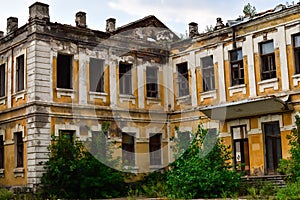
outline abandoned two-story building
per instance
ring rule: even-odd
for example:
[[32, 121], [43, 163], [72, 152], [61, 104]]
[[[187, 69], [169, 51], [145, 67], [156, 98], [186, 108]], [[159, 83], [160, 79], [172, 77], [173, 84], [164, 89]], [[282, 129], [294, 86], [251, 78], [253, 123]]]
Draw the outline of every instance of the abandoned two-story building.
[[180, 39], [160, 21], [155, 16], [149, 16], [116, 29], [116, 19], [108, 18], [105, 32], [87, 28], [85, 12], [76, 13], [76, 26], [50, 22], [49, 5], [37, 2], [29, 7], [29, 22], [18, 28], [18, 19], [11, 17], [7, 19], [7, 35], [1, 33], [0, 42], [0, 184], [6, 186], [24, 186], [35, 188], [39, 183], [44, 169], [40, 162], [47, 161], [51, 135], [63, 134], [76, 137], [83, 141], [89, 140], [101, 130], [101, 125], [106, 122], [110, 123], [108, 139], [123, 148], [117, 148], [115, 154], [121, 156], [123, 162], [131, 166], [130, 170], [135, 173], [144, 173], [164, 167], [173, 160], [172, 149], [174, 137], [189, 139], [189, 132], [196, 130], [199, 123], [211, 130], [218, 130], [225, 143], [232, 146], [233, 163], [238, 170], [242, 170], [251, 175], [269, 175], [276, 174], [280, 159], [289, 157], [287, 136], [293, 127], [294, 117], [300, 109], [300, 13], [300, 5], [285, 6], [280, 5], [271, 10], [248, 17], [241, 17], [224, 25], [221, 19], [217, 18], [217, 25], [213, 31], [200, 34], [196, 23], [189, 23], [189, 39]]

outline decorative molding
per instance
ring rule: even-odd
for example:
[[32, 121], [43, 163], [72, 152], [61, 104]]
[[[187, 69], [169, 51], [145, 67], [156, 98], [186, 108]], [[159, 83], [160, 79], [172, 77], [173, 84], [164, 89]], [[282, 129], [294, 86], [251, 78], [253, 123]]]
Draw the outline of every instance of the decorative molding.
[[62, 130], [68, 130], [75, 131], [76, 137], [80, 138], [80, 133], [79, 129], [80, 130], [79, 126], [75, 125], [71, 125], [67, 123], [65, 124], [56, 124], [55, 127], [55, 136], [59, 136], [59, 131]]
[[296, 75], [292, 75], [293, 82], [293, 86], [296, 86], [294, 87], [298, 86], [298, 85], [300, 81], [300, 74], [294, 74]]
[[202, 92], [200, 95], [200, 99], [202, 103], [204, 100], [204, 99], [211, 98], [216, 99], [217, 98], [217, 94], [216, 90], [211, 90], [213, 91]]
[[106, 103], [106, 101], [108, 94], [106, 93], [92, 92], [90, 91], [89, 93], [90, 97], [90, 101], [92, 101], [96, 99], [102, 99], [104, 103], [105, 101]]
[[234, 93], [236, 93], [243, 92], [241, 93], [245, 95], [246, 93], [246, 85], [244, 84], [240, 85], [239, 85], [228, 87], [230, 97], [232, 97]]
[[19, 101], [17, 100], [21, 99], [25, 100], [25, 96], [26, 92], [27, 91], [23, 90], [19, 92], [14, 94], [15, 95], [13, 95], [16, 101]]
[[127, 102], [131, 102], [132, 104], [136, 104], [136, 97], [133, 95], [128, 95], [120, 94], [119, 97], [121, 103]]
[[189, 95], [185, 95], [187, 96], [184, 96], [176, 98], [177, 104], [178, 105], [185, 103], [187, 104], [191, 104], [191, 96]]
[[3, 97], [1, 97], [0, 100], [0, 105], [5, 105], [6, 103], [6, 101], [7, 97], [5, 96]]
[[271, 78], [273, 79], [270, 79], [258, 82], [259, 87], [260, 91], [260, 92], [264, 92], [265, 89], [270, 88], [274, 88], [272, 89], [277, 90], [279, 89], [278, 80], [280, 79], [276, 78]]
[[57, 94], [57, 98], [61, 98], [63, 96], [68, 96], [72, 98], [73, 99], [75, 98], [75, 94], [76, 92], [72, 89], [56, 88]]

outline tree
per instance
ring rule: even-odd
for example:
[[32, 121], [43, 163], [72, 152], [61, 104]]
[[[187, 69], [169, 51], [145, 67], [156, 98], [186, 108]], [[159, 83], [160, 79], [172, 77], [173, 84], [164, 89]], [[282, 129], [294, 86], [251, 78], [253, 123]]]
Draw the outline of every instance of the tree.
[[254, 17], [254, 16], [256, 13], [256, 8], [255, 7], [250, 5], [250, 3], [248, 3], [248, 4], [244, 6], [243, 12], [245, 16]]
[[[108, 198], [121, 196], [126, 193], [125, 188], [124, 178], [122, 173], [102, 163], [90, 153], [82, 142], [77, 140], [73, 141], [61, 134], [59, 137], [53, 137], [53, 141], [49, 148], [50, 152], [49, 159], [45, 164], [46, 171], [42, 177], [42, 189], [45, 195], [45, 196], [54, 195], [60, 198], [82, 199], [95, 198]], [[108, 155], [104, 157], [111, 162], [114, 162], [108, 150]], [[98, 141], [97, 144], [103, 144], [103, 141]], [[101, 146], [101, 148], [106, 148], [106, 146]], [[98, 137], [97, 140], [101, 138], [103, 139], [103, 137]], [[104, 134], [105, 131], [100, 134]]]
[[229, 162], [232, 159], [229, 147], [224, 145], [221, 140], [217, 138], [217, 133], [208, 132], [199, 125], [190, 146], [183, 152], [179, 149], [181, 156], [177, 158], [175, 162], [171, 164], [170, 169], [167, 173], [167, 184], [169, 188], [171, 197], [174, 198], [182, 198], [219, 197], [225, 194], [229, 196], [235, 192], [239, 185], [241, 175], [237, 172], [233, 170]]

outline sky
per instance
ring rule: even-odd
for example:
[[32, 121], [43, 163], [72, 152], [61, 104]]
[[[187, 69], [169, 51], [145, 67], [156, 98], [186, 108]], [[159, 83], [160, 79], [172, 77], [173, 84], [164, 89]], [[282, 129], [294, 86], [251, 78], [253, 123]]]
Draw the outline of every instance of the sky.
[[[199, 27], [199, 32], [203, 32], [206, 26], [212, 25], [215, 26], [217, 17], [221, 17], [224, 23], [228, 20], [232, 20], [237, 18], [243, 14], [243, 7], [248, 3], [256, 7], [257, 12], [261, 12], [266, 10], [275, 8], [276, 5], [281, 4], [286, 5], [287, 0], [38, 0], [40, 2], [48, 4], [50, 12], [50, 21], [65, 24], [75, 25], [75, 14], [79, 11], [83, 11], [87, 13], [87, 24], [89, 28], [102, 31], [105, 31], [105, 27], [106, 19], [111, 17], [116, 18], [116, 26], [118, 27], [139, 19], [149, 15], [154, 15], [173, 31], [178, 34], [186, 35], [188, 28], [189, 22], [197, 22]], [[37, 0], [17, 0], [9, 1], [5, 0], [1, 0], [0, 25], [0, 30], [6, 32], [6, 21], [8, 17], [17, 17], [19, 20], [19, 27], [27, 23], [29, 16], [29, 11], [28, 7], [37, 1]], [[293, 4], [291, 0], [288, 0], [289, 4]], [[294, 0], [295, 4], [300, 0]]]

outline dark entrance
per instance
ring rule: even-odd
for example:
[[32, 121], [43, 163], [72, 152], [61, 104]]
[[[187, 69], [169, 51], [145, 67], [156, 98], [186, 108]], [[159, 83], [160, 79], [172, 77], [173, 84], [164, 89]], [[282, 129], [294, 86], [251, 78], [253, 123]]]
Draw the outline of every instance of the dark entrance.
[[265, 173], [268, 174], [277, 174], [277, 169], [279, 165], [280, 159], [282, 158], [281, 139], [279, 122], [275, 122], [271, 122], [263, 124], [263, 128], [265, 139], [265, 161], [266, 165], [265, 166], [266, 168]]
[[248, 137], [246, 129], [246, 125], [244, 125], [240, 126], [232, 127], [231, 129], [233, 141], [234, 159], [234, 165], [236, 170], [244, 171], [246, 175], [247, 174], [250, 174], [250, 170], [249, 153]]

